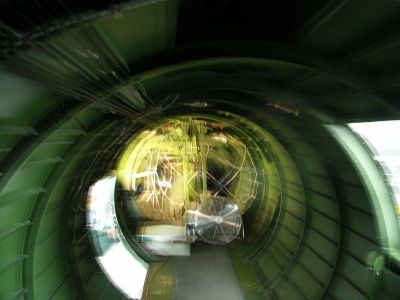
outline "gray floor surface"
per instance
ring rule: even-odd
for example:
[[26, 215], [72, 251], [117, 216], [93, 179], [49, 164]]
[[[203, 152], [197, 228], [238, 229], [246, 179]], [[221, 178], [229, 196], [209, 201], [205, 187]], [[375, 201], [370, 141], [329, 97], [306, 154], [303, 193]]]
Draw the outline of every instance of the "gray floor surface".
[[204, 244], [200, 243], [192, 244], [191, 257], [174, 257], [172, 260], [176, 273], [175, 300], [244, 300], [240, 286], [233, 269], [233, 267], [224, 247]]

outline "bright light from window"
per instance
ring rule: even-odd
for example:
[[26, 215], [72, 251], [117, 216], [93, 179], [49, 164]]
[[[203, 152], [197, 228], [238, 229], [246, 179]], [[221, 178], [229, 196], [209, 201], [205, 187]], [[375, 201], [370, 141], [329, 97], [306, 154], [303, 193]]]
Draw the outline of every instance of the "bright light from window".
[[92, 242], [96, 253], [96, 259], [100, 266], [111, 282], [125, 294], [129, 299], [140, 299], [142, 295], [144, 285], [147, 273], [148, 266], [130, 247], [123, 235], [116, 219], [114, 203], [114, 194], [116, 181], [116, 177], [107, 177], [98, 181], [90, 187], [87, 203], [87, 225], [91, 233]]
[[382, 121], [380, 122], [375, 122], [355, 123], [349, 124], [350, 128], [361, 136], [368, 145], [373, 153], [375, 159], [381, 166], [384, 171], [384, 175], [391, 186], [393, 191], [394, 197], [393, 201], [399, 222], [400, 224], [400, 121]]
[[132, 299], [141, 299], [146, 276], [147, 274], [147, 269], [134, 257], [130, 254], [121, 242], [119, 242], [112, 246], [105, 255], [96, 257], [97, 261], [105, 272], [107, 276], [114, 284], [116, 286], [123, 291], [125, 295]]

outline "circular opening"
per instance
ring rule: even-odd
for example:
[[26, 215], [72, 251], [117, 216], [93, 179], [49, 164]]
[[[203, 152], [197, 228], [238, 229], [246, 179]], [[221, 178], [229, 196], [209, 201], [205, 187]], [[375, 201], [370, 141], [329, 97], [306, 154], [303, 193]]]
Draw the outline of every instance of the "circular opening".
[[127, 200], [128, 205], [136, 207], [138, 215], [148, 220], [157, 221], [181, 221], [187, 210], [196, 210], [204, 203], [214, 197], [225, 197], [238, 206], [242, 215], [246, 212], [258, 196], [258, 174], [262, 171], [257, 167], [255, 159], [242, 136], [239, 136], [238, 125], [218, 118], [182, 116], [169, 119], [153, 127], [144, 129], [133, 138], [122, 155], [117, 168], [118, 179], [124, 189], [131, 192], [131, 197]]

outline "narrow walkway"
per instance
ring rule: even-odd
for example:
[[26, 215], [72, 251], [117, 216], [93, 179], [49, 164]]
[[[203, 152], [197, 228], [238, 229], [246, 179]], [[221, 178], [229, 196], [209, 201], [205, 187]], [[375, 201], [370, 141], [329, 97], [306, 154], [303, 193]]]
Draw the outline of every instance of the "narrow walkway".
[[219, 246], [215, 246], [199, 243], [192, 244], [192, 252], [190, 257], [176, 257], [172, 259], [176, 272], [175, 300], [244, 300], [239, 283], [234, 272], [231, 262], [224, 247]]

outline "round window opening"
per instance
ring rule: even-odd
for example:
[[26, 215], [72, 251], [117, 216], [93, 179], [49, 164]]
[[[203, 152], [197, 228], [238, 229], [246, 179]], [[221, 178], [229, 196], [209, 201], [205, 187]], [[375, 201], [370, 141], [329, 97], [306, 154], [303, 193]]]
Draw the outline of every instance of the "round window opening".
[[[240, 117], [225, 118], [212, 116], [179, 116], [142, 129], [129, 140], [119, 156], [116, 166], [109, 174], [92, 185], [89, 190], [87, 204], [87, 226], [90, 230], [92, 243], [98, 263], [113, 283], [129, 297], [140, 298], [149, 267], [149, 265], [142, 257], [149, 258], [153, 255], [158, 256], [191, 256], [191, 244], [197, 241], [215, 245], [226, 245], [237, 239], [244, 239], [244, 214], [255, 210], [254, 205], [265, 205], [266, 175], [265, 166], [269, 164], [261, 153], [256, 134]], [[135, 278], [138, 286], [132, 287], [125, 276], [120, 276], [121, 272]]]
[[235, 128], [231, 123], [227, 121], [203, 118], [185, 117], [177, 117], [163, 122], [152, 128], [142, 130], [130, 143], [122, 155], [118, 167], [118, 178], [124, 190], [130, 191], [129, 202], [144, 219], [164, 222], [168, 221], [177, 222], [187, 217], [187, 212], [194, 211], [199, 211], [206, 206], [214, 210], [213, 220], [221, 220], [217, 214], [215, 205], [206, 205], [208, 202], [223, 198], [219, 203], [232, 205], [237, 207], [240, 214], [244, 214], [256, 197], [258, 184], [257, 179], [257, 169], [251, 153]]

